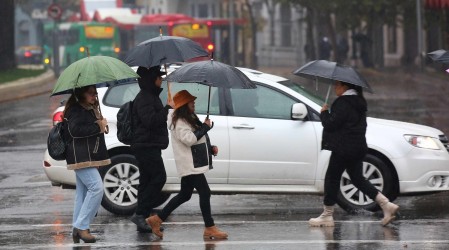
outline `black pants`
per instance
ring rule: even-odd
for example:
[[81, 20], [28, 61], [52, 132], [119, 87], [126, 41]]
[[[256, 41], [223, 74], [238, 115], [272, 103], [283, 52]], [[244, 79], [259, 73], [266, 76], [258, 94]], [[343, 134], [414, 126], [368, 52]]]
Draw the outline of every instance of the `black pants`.
[[169, 202], [162, 210], [158, 215], [163, 221], [178, 207], [182, 204], [188, 201], [191, 197], [194, 189], [196, 189], [199, 195], [199, 201], [200, 207], [204, 222], [206, 227], [210, 227], [215, 225], [213, 219], [211, 215], [210, 196], [211, 196], [210, 189], [204, 174], [195, 174], [193, 175], [185, 176], [181, 178], [181, 189], [179, 193], [169, 201]]
[[336, 204], [338, 192], [340, 191], [340, 179], [345, 169], [350, 177], [353, 184], [360, 190], [374, 200], [376, 196], [379, 191], [363, 176], [363, 157], [354, 158], [350, 159], [342, 156], [333, 152], [331, 155], [329, 164], [327, 172], [326, 171], [325, 182], [324, 205], [328, 206], [332, 206]]
[[148, 217], [153, 209], [157, 205], [156, 202], [160, 197], [161, 191], [166, 182], [167, 176], [161, 154], [161, 149], [150, 147], [132, 147], [131, 149], [139, 164], [138, 168], [140, 173], [138, 190], [136, 214]]

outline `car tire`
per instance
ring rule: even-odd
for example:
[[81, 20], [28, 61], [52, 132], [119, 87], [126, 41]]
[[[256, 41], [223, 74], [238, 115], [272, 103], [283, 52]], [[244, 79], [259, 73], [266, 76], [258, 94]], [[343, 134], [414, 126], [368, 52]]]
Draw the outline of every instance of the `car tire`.
[[[368, 153], [363, 162], [364, 171], [363, 171], [365, 178], [371, 182], [377, 189], [391, 199], [397, 198], [397, 190], [396, 188], [398, 180], [394, 176], [392, 170], [383, 160], [376, 156]], [[338, 194], [337, 202], [339, 206], [349, 213], [356, 213], [361, 210], [366, 210], [374, 212], [379, 210], [380, 208], [376, 202], [363, 193], [353, 185], [346, 171], [342, 175], [340, 182], [340, 191]]]
[[[137, 207], [137, 197], [139, 181], [139, 176], [138, 163], [134, 156], [129, 154], [119, 154], [111, 157], [111, 164], [105, 167], [101, 167], [99, 170], [101, 176], [104, 184], [104, 193], [101, 205], [108, 211], [117, 215], [132, 215]], [[170, 193], [162, 193], [159, 198], [156, 205], [158, 206], [162, 204], [170, 197]]]

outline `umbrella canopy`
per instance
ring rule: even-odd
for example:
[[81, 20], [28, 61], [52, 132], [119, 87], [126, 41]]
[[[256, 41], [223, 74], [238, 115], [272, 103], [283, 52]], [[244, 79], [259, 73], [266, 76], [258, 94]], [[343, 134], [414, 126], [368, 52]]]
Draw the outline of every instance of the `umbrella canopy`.
[[368, 83], [362, 75], [358, 73], [355, 69], [349, 66], [338, 64], [335, 62], [324, 60], [316, 60], [308, 63], [293, 72], [293, 74], [303, 77], [311, 79], [317, 79], [323, 82], [332, 84], [336, 80], [341, 81], [365, 88], [368, 92], [372, 93], [372, 90]]
[[248, 89], [257, 87], [246, 75], [236, 68], [232, 66], [212, 60], [206, 60], [204, 61], [199, 61], [185, 64], [171, 73], [166, 78], [167, 81], [184, 83], [197, 83], [214, 87], [233, 88]]
[[449, 51], [443, 50], [444, 49], [439, 49], [441, 50], [438, 50], [431, 52], [427, 54], [433, 61], [443, 63], [449, 63]]
[[124, 62], [131, 66], [140, 66], [148, 68], [168, 63], [183, 62], [188, 61], [194, 58], [208, 56], [208, 52], [205, 50], [197, 43], [188, 38], [172, 36], [160, 36], [144, 41], [129, 51], [127, 56]]
[[68, 66], [59, 77], [51, 95], [55, 95], [72, 93], [73, 89], [93, 85], [100, 87], [106, 87], [115, 84], [122, 83], [134, 80], [139, 77], [130, 67], [121, 61], [115, 58], [106, 56], [90, 56], [77, 61]]

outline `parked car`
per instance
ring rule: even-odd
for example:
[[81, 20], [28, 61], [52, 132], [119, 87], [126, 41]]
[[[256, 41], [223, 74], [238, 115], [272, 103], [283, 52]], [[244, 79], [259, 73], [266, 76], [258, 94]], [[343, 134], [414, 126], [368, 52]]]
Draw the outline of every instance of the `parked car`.
[[[238, 68], [257, 84], [257, 89], [232, 89], [212, 88], [210, 111], [210, 119], [216, 123], [210, 134], [212, 143], [219, 146], [219, 155], [214, 158], [214, 169], [206, 174], [213, 194], [261, 193], [272, 194], [306, 193], [321, 195], [324, 189], [324, 179], [331, 153], [320, 148], [322, 130], [319, 115], [323, 100], [307, 91], [300, 85], [285, 78], [249, 69]], [[429, 193], [448, 190], [449, 166], [448, 139], [440, 130], [426, 126], [382, 119], [368, 118], [367, 140], [369, 151], [364, 160], [363, 173], [367, 179], [392, 200], [401, 195], [420, 193]], [[111, 166], [100, 168], [105, 192], [102, 203], [105, 209], [115, 214], [126, 215], [132, 214], [136, 207], [137, 187], [139, 180], [138, 163], [127, 146], [119, 142], [116, 136], [116, 114], [122, 104], [134, 98], [140, 89], [136, 83], [105, 88], [98, 88], [102, 111], [109, 123], [110, 132], [105, 137], [107, 146], [112, 162]], [[341, 177], [341, 190], [338, 197], [338, 204], [348, 212], [363, 209], [374, 211], [379, 209], [376, 203], [353, 186], [346, 172]], [[45, 151], [43, 164], [44, 170], [53, 185], [66, 187], [75, 185], [75, 176], [73, 171], [66, 170], [66, 162], [53, 160]], [[179, 192], [180, 187], [171, 146], [162, 152], [168, 179], [158, 203], [161, 204], [166, 201], [171, 193]], [[195, 106], [200, 119], [204, 119], [207, 108], [208, 86], [191, 83], [171, 83], [172, 93], [186, 89], [198, 98]], [[54, 122], [61, 121], [62, 106], [54, 112]], [[165, 89], [160, 96], [165, 104], [167, 93]]]
[[43, 62], [43, 56], [42, 47], [38, 46], [21, 46], [16, 50], [15, 54], [16, 56], [16, 60], [17, 64], [42, 64]]

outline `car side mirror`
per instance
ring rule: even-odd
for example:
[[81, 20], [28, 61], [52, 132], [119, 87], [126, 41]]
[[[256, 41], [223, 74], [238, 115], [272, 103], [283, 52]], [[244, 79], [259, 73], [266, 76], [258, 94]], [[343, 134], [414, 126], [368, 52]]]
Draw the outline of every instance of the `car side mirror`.
[[307, 107], [302, 103], [296, 103], [292, 105], [291, 118], [294, 120], [302, 120], [307, 116], [308, 112]]

